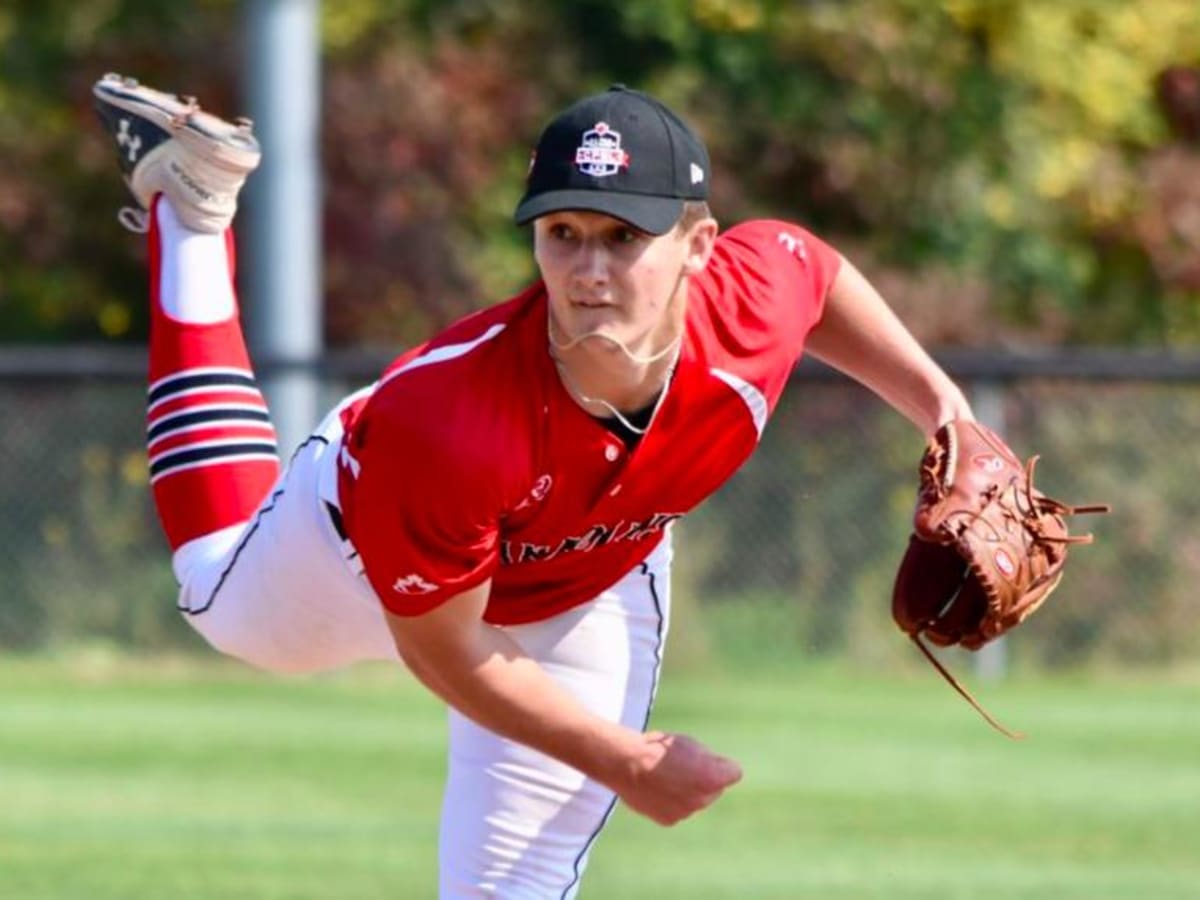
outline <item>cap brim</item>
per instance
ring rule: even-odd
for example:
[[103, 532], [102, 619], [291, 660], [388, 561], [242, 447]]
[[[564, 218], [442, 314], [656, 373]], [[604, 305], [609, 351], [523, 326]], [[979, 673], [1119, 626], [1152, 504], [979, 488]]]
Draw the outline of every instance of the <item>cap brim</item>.
[[600, 213], [620, 219], [640, 230], [655, 235], [665, 234], [677, 223], [683, 213], [684, 199], [599, 190], [571, 189], [541, 193], [521, 202], [513, 215], [517, 224], [523, 225], [549, 213], [570, 210], [580, 210]]

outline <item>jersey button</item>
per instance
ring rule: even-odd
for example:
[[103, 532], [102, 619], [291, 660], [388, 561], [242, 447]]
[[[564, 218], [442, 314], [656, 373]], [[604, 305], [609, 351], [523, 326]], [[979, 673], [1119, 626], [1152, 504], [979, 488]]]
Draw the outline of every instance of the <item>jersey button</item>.
[[609, 492], [609, 497], [615, 497], [620, 493], [621, 489], [621, 485], [617, 483]]
[[614, 444], [610, 444], [605, 447], [604, 455], [607, 461], [614, 462], [620, 457], [620, 450]]

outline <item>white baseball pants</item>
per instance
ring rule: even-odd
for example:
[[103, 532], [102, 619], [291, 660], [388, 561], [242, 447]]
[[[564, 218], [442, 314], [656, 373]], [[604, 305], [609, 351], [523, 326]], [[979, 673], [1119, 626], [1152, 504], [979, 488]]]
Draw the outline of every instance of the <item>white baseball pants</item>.
[[[249, 522], [188, 542], [172, 559], [181, 588], [179, 606], [188, 620], [215, 648], [269, 671], [294, 673], [332, 669], [363, 660], [399, 660], [379, 602], [362, 574], [352, 547], [338, 536], [326, 504], [336, 505], [335, 460], [342, 428], [335, 410], [299, 450]], [[441, 898], [571, 898], [575, 896], [593, 843], [614, 808], [612, 792], [548, 756], [493, 734], [452, 710], [449, 717], [449, 764], [440, 827], [439, 880]], [[644, 730], [657, 687], [669, 617], [670, 534], [649, 558], [592, 601], [546, 621], [505, 628], [507, 634], [552, 677], [594, 714]]]

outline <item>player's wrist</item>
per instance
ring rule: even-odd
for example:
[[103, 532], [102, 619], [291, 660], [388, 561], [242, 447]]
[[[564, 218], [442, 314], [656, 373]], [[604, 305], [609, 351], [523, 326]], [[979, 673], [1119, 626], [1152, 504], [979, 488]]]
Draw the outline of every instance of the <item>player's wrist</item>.
[[588, 776], [608, 787], [619, 795], [623, 795], [637, 782], [648, 766], [647, 758], [648, 748], [647, 736], [642, 733], [615, 723], [601, 722], [602, 727], [595, 740], [589, 741], [584, 749], [585, 759], [576, 766]]
[[937, 397], [935, 413], [933, 417], [932, 426], [927, 429], [930, 436], [943, 426], [953, 421], [975, 421], [975, 416], [966, 397], [957, 386], [952, 386]]

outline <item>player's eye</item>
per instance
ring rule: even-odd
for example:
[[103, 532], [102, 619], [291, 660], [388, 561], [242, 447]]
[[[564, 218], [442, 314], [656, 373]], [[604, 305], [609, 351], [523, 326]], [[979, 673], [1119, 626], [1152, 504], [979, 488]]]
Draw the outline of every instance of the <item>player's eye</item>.
[[611, 234], [612, 241], [617, 244], [633, 244], [642, 238], [642, 232], [627, 226], [619, 226], [614, 228]]
[[573, 231], [567, 224], [560, 222], [550, 224], [548, 230], [549, 236], [556, 240], [564, 241], [572, 239], [574, 235]]

